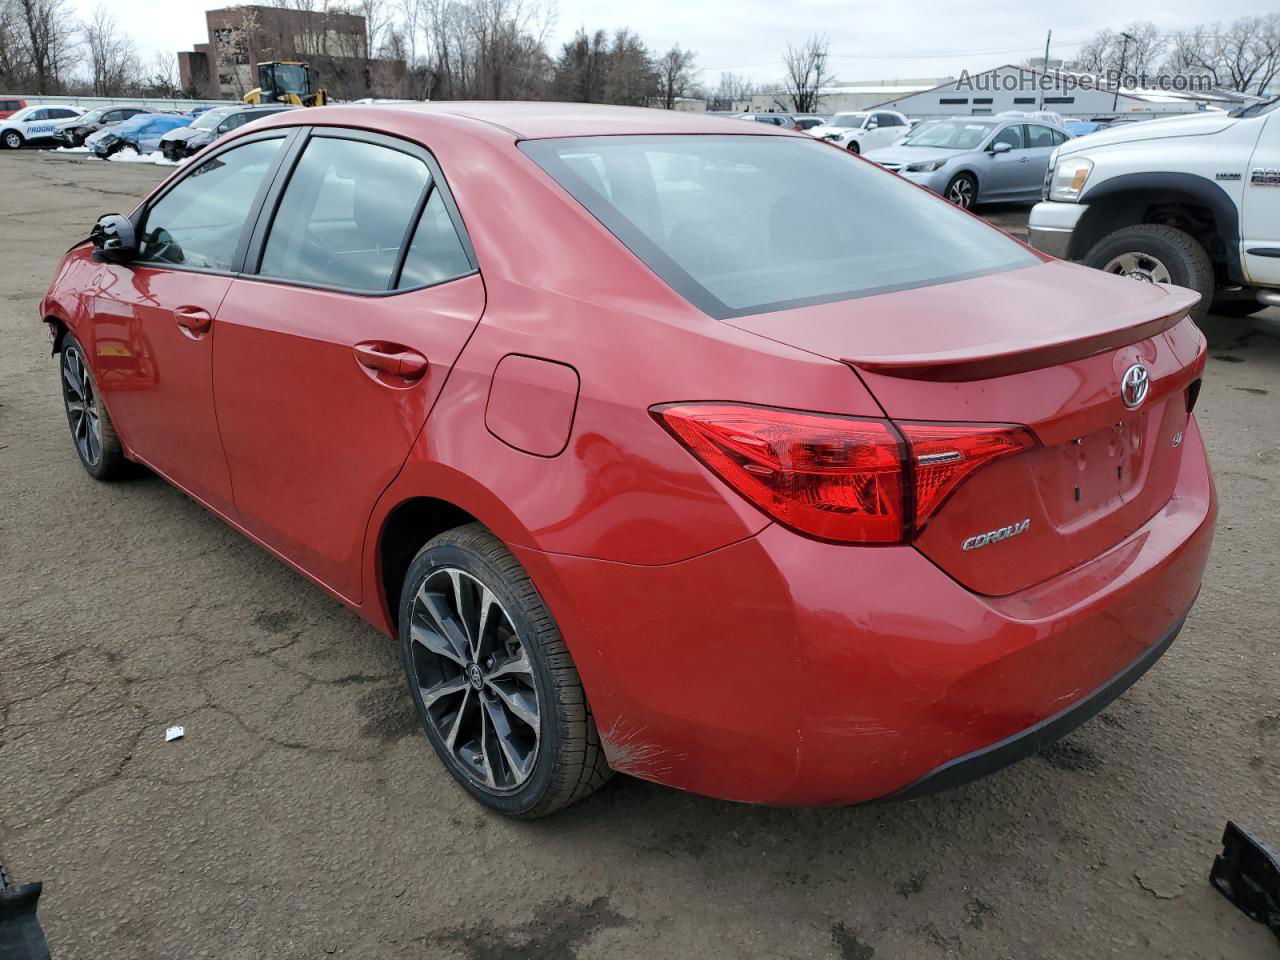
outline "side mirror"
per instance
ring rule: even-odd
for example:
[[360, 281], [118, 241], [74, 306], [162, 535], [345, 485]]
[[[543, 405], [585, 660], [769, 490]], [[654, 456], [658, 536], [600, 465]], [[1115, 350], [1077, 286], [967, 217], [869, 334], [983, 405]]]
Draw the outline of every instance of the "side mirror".
[[104, 260], [109, 262], [122, 263], [132, 258], [138, 251], [135, 231], [132, 223], [127, 217], [117, 214], [111, 214], [100, 217], [91, 231], [90, 238], [97, 254]]
[[1013, 147], [1007, 142], [996, 142], [990, 148], [990, 152], [993, 154], [1000, 154], [1009, 152]]

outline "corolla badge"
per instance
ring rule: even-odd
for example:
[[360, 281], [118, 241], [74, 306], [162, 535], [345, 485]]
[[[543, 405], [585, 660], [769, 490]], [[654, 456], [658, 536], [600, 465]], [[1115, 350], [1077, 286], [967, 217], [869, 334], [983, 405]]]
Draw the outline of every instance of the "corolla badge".
[[1121, 397], [1125, 406], [1130, 409], [1135, 409], [1142, 404], [1148, 393], [1150, 385], [1150, 378], [1147, 369], [1141, 363], [1130, 366], [1121, 379]]
[[962, 542], [962, 551], [969, 551], [1002, 541], [1028, 531], [1031, 521], [1029, 517], [1022, 521], [981, 534], [969, 537]]

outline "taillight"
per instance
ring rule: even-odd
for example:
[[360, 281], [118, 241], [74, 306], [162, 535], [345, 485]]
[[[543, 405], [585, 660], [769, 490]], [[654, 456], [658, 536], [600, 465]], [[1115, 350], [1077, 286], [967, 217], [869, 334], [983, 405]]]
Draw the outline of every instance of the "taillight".
[[952, 424], [921, 422], [898, 422], [897, 426], [906, 437], [911, 449], [914, 478], [914, 520], [916, 532], [920, 531], [926, 522], [963, 481], [981, 467], [1034, 446], [1037, 442], [1030, 432], [1022, 427], [998, 425]]
[[723, 404], [683, 404], [655, 408], [654, 415], [700, 460], [743, 497], [776, 520], [806, 535], [828, 540], [865, 543], [901, 543], [904, 539], [903, 443], [888, 421], [855, 419], [770, 408]]
[[869, 544], [907, 543], [959, 484], [981, 466], [1035, 445], [1035, 440], [1025, 427], [1006, 426], [905, 423], [724, 403], [690, 403], [655, 407], [654, 416], [695, 456], [738, 493], [775, 520], [803, 534], [825, 540]]

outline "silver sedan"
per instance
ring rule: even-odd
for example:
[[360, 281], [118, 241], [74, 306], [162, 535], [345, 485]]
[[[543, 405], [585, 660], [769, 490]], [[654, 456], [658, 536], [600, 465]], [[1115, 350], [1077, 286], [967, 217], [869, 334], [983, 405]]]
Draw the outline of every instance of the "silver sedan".
[[1071, 137], [1065, 130], [1027, 117], [956, 117], [927, 121], [916, 126], [907, 137], [894, 146], [865, 152], [866, 158], [944, 196], [966, 209], [979, 202], [1034, 202], [1039, 200], [1052, 150]]

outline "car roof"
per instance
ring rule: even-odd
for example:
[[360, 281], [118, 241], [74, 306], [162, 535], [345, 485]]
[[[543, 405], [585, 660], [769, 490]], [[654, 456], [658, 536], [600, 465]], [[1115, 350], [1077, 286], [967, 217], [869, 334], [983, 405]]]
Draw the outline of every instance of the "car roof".
[[401, 133], [411, 130], [424, 119], [444, 115], [479, 121], [502, 129], [521, 139], [533, 139], [626, 134], [704, 134], [709, 133], [795, 136], [792, 132], [771, 130], [761, 125], [759, 131], [745, 127], [738, 119], [643, 107], [547, 102], [489, 101], [448, 101], [431, 103], [368, 104], [315, 108], [304, 111], [285, 111], [284, 115], [298, 124], [336, 122]]

